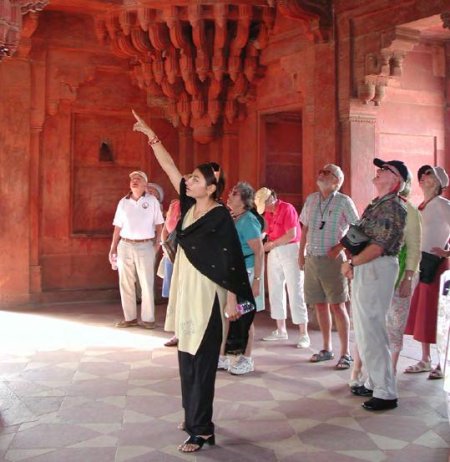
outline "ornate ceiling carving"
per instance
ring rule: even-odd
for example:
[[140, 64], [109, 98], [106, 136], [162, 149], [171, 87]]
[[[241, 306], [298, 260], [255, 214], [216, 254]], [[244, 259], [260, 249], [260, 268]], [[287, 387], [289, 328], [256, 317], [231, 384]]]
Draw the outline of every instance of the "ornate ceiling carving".
[[137, 6], [108, 12], [96, 22], [97, 36], [102, 43], [108, 43], [116, 55], [129, 59], [132, 67], [132, 77], [139, 87], [147, 91], [149, 104], [164, 105], [168, 117], [175, 126], [181, 125], [192, 128], [194, 139], [205, 144], [211, 141], [225, 119], [230, 124], [245, 115], [247, 102], [253, 98], [255, 82], [265, 73], [259, 62], [260, 51], [268, 44], [268, 36], [275, 20], [275, 10], [265, 2], [244, 2], [227, 3], [166, 1], [164, 5], [159, 2], [158, 7], [142, 6], [142, 2]]
[[[32, 12], [34, 14], [40, 11], [48, 4], [48, 0], [0, 0], [0, 62], [6, 57], [12, 56], [18, 47], [22, 32], [23, 27], [22, 16]], [[34, 27], [30, 27], [30, 23], [35, 22], [37, 16], [27, 23], [26, 34]]]

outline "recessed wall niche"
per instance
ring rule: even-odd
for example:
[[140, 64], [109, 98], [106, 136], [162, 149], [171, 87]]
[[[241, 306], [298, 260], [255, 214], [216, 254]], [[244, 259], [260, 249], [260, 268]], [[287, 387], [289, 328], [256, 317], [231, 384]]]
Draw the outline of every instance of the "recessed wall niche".
[[114, 114], [74, 113], [72, 123], [72, 137], [73, 141], [72, 164], [71, 211], [71, 234], [83, 236], [87, 235], [110, 236], [112, 231], [112, 222], [117, 202], [127, 192], [129, 185], [128, 173], [140, 166], [142, 148], [140, 138], [130, 128], [130, 117]]

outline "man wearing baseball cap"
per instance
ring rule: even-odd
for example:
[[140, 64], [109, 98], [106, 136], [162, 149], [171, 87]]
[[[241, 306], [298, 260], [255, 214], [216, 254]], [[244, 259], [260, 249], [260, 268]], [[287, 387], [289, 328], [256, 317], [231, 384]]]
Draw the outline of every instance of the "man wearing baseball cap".
[[404, 163], [396, 160], [386, 161], [379, 159], [374, 159], [373, 163], [378, 167], [376, 175], [372, 181], [378, 194], [365, 210], [359, 223], [359, 232], [366, 236], [366, 245], [362, 250], [349, 247], [353, 253], [351, 259], [342, 264], [342, 274], [352, 280], [352, 290], [351, 299], [356, 343], [368, 376], [364, 385], [351, 387], [352, 393], [357, 396], [372, 397], [361, 405], [368, 411], [388, 410], [397, 407], [397, 393], [396, 380], [391, 359], [386, 323], [386, 315], [391, 304], [394, 292], [394, 288], [399, 269], [399, 265], [397, 257], [402, 243], [406, 221], [406, 208], [398, 194], [403, 188], [408, 178], [408, 169]]
[[[155, 255], [159, 247], [160, 237], [164, 220], [158, 200], [152, 195], [147, 192], [148, 177], [143, 171], [134, 171], [129, 174], [130, 180], [130, 192], [119, 201], [113, 222], [114, 230], [109, 257], [111, 264], [117, 264], [119, 276], [119, 283], [124, 319], [116, 324], [116, 327], [131, 327], [139, 325], [152, 330], [155, 326], [154, 285], [154, 265]], [[136, 293], [136, 282], [139, 282], [142, 292], [141, 319], [138, 323]]]

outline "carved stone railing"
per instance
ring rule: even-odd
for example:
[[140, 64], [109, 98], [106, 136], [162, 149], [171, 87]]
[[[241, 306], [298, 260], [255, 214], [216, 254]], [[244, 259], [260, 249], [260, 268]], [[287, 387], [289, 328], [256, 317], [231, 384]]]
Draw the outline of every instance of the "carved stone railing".
[[194, 139], [202, 143], [208, 143], [216, 136], [217, 130], [225, 119], [230, 124], [245, 115], [247, 102], [253, 97], [255, 83], [264, 73], [264, 69], [259, 63], [260, 52], [268, 44], [268, 36], [275, 20], [275, 10], [265, 2], [257, 1], [218, 3], [196, 1], [191, 3], [171, 1], [161, 2], [142, 2], [130, 1], [126, 8], [106, 13], [96, 21], [97, 36], [102, 43], [108, 43], [116, 55], [130, 60], [132, 77], [136, 84], [147, 92], [149, 104], [164, 106], [167, 116], [175, 126], [181, 125], [192, 128]]
[[[6, 57], [10, 57], [16, 52], [22, 35], [28, 38], [35, 29], [37, 25], [37, 12], [41, 11], [48, 3], [48, 0], [0, 0], [0, 62]], [[22, 16], [30, 14], [31, 19], [27, 20], [24, 27]]]

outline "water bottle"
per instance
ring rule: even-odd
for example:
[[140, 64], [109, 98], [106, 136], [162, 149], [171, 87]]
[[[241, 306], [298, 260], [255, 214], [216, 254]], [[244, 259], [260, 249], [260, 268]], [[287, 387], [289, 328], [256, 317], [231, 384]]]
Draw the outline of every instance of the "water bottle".
[[236, 305], [236, 310], [242, 315], [246, 314], [254, 310], [256, 308], [255, 307], [252, 303], [248, 301], [245, 301]]
[[112, 270], [116, 270], [118, 269], [117, 262], [117, 254], [112, 254], [111, 257], [111, 266]]
[[[254, 310], [256, 308], [255, 307], [252, 303], [248, 301], [243, 301], [245, 302], [239, 303], [236, 306], [236, 310], [241, 316], [250, 312]], [[227, 313], [225, 313], [225, 318], [227, 318], [229, 317]]]

